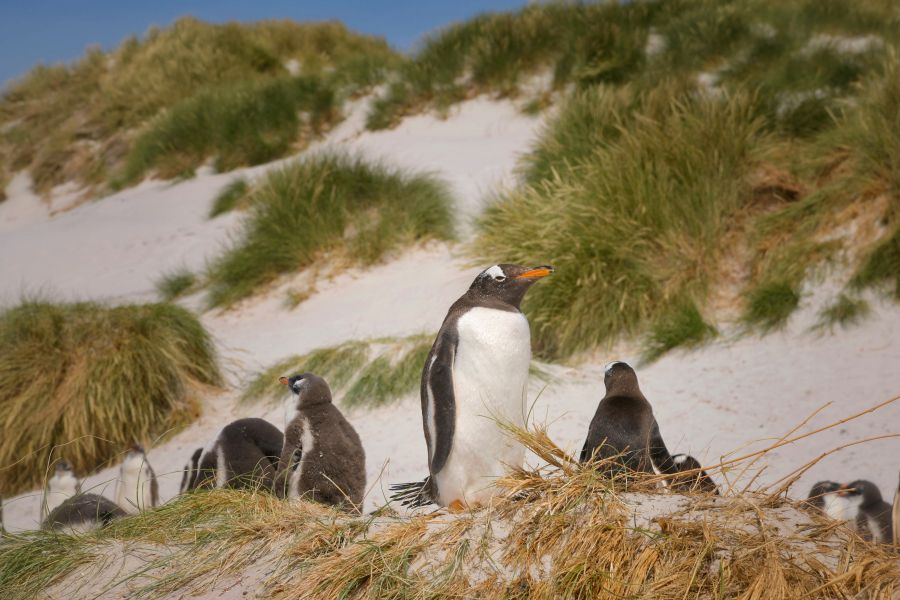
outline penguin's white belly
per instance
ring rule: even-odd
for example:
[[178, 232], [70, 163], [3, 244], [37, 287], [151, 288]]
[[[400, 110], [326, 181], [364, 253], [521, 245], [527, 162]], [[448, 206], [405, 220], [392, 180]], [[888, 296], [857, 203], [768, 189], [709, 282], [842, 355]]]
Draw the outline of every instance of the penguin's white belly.
[[831, 493], [823, 495], [824, 508], [824, 512], [832, 519], [840, 521], [849, 521], [855, 518], [855, 511], [850, 502], [844, 497]]
[[465, 313], [457, 322], [458, 342], [452, 371], [455, 403], [455, 429], [451, 450], [444, 468], [435, 476], [439, 498], [444, 506], [457, 499], [471, 504], [485, 502], [493, 495], [493, 482], [511, 466], [521, 466], [524, 459], [524, 447], [510, 438], [499, 426], [500, 421], [521, 427], [525, 425], [527, 379], [531, 355], [529, 325], [522, 313], [483, 308], [474, 308]]

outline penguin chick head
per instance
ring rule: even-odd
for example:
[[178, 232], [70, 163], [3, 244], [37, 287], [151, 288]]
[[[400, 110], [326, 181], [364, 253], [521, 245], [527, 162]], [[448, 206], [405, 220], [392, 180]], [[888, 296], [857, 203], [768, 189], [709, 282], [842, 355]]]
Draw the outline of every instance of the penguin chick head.
[[331, 391], [325, 379], [313, 373], [308, 372], [288, 377], [284, 377], [279, 378], [280, 383], [288, 386], [297, 397], [297, 408], [305, 407], [332, 401]]
[[604, 383], [608, 394], [616, 393], [620, 395], [632, 395], [639, 392], [639, 389], [637, 376], [633, 368], [625, 362], [615, 361], [605, 365]]
[[512, 264], [498, 264], [490, 267], [479, 274], [469, 288], [469, 293], [479, 296], [498, 300], [518, 309], [524, 296], [530, 287], [537, 281], [553, 273], [553, 267], [548, 265], [529, 267]]
[[67, 460], [61, 460], [56, 463], [55, 468], [55, 474], [58, 475], [70, 474], [73, 473], [73, 467]]
[[826, 494], [839, 492], [842, 488], [841, 484], [833, 481], [820, 481], [813, 485], [807, 497], [812, 498], [822, 496]]
[[145, 457], [145, 451], [143, 447], [139, 444], [136, 443], [131, 445], [127, 451], [127, 457], [130, 458], [138, 456]]
[[840, 487], [843, 492], [841, 495], [845, 495], [850, 499], [858, 503], [863, 507], [876, 505], [882, 502], [882, 495], [876, 484], [866, 480], [857, 480]]

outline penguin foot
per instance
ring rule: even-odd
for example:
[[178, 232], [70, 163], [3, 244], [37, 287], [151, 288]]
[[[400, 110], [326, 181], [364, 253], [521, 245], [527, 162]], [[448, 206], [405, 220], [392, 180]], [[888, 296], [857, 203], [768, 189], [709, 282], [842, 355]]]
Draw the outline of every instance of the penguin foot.
[[447, 508], [450, 513], [454, 514], [458, 514], [464, 512], [466, 508], [465, 504], [461, 501], [457, 499], [450, 502]]

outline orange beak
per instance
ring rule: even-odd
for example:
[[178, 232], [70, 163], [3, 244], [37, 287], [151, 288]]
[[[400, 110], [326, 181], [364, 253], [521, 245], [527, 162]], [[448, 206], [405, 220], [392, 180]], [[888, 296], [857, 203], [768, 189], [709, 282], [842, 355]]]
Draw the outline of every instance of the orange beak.
[[289, 383], [289, 379], [286, 377], [283, 376], [279, 378], [279, 382], [284, 385], [288, 385]]
[[836, 493], [840, 496], [846, 496], [851, 492], [851, 488], [849, 488], [847, 484], [841, 484], [840, 488], [839, 489]]
[[515, 277], [517, 279], [539, 279], [548, 276], [554, 272], [554, 267], [547, 265], [540, 266], [529, 269]]

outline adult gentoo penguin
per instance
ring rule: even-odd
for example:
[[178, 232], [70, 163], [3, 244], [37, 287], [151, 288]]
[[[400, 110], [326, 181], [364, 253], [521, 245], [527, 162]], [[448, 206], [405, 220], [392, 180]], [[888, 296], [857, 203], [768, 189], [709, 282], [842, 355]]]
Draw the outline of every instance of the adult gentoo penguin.
[[851, 504], [858, 506], [858, 512], [856, 516], [856, 527], [862, 538], [889, 545], [892, 541], [892, 525], [891, 520], [892, 506], [883, 500], [880, 490], [874, 483], [864, 480], [855, 480], [841, 489], [847, 496]]
[[53, 476], [49, 479], [43, 495], [41, 506], [41, 518], [43, 519], [58, 506], [66, 500], [80, 492], [80, 483], [74, 473], [72, 466], [66, 460], [61, 460], [56, 463]]
[[157, 505], [159, 496], [157, 479], [155, 473], [148, 461], [144, 449], [139, 445], [134, 445], [127, 452], [120, 469], [120, 475], [117, 484], [116, 503], [127, 512], [134, 514]]
[[519, 308], [522, 300], [532, 284], [554, 272], [551, 266], [526, 267], [509, 263], [490, 266], [477, 276], [466, 293], [450, 307], [424, 365], [420, 389], [424, 430], [428, 452], [429, 475], [424, 481], [392, 486], [393, 498], [408, 506], [421, 506], [432, 502], [457, 510], [489, 500], [494, 495], [493, 481], [511, 467], [521, 466], [524, 459], [524, 446], [509, 438], [500, 426], [501, 422], [524, 427], [526, 388], [531, 355], [529, 322]]
[[636, 374], [632, 367], [623, 362], [611, 362], [605, 369], [604, 379], [606, 394], [601, 400], [592, 419], [580, 457], [581, 462], [597, 459], [613, 459], [626, 469], [639, 472], [672, 474], [678, 472], [662, 438], [650, 404], [640, 390]]
[[357, 432], [333, 403], [330, 387], [324, 379], [311, 372], [282, 378], [278, 381], [288, 386], [296, 398], [296, 412], [286, 427], [283, 446], [277, 472], [275, 490], [278, 495], [304, 499], [337, 506], [357, 512], [361, 510], [366, 482], [365, 453]]
[[213, 441], [200, 455], [196, 473], [191, 479], [185, 491], [197, 488], [251, 488], [260, 487], [271, 489], [279, 456], [283, 445], [283, 435], [279, 429], [267, 421], [257, 418], [243, 418], [232, 422], [225, 426]]

